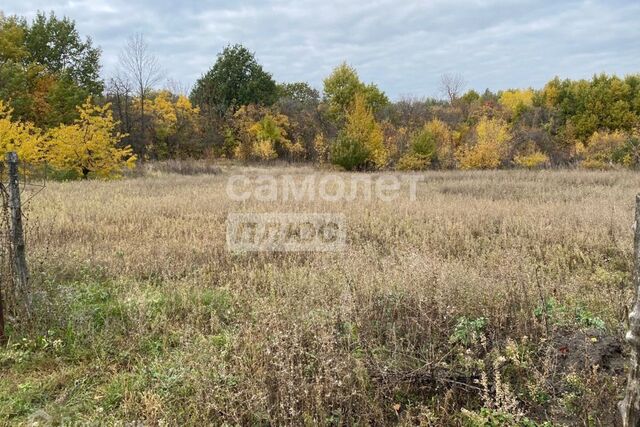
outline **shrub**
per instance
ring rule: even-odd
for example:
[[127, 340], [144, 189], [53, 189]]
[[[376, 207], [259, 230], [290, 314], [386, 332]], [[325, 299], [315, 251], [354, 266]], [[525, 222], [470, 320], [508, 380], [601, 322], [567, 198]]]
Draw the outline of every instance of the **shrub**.
[[537, 169], [542, 168], [548, 165], [550, 161], [549, 157], [545, 154], [539, 151], [535, 151], [534, 153], [528, 154], [519, 155], [514, 158], [514, 163], [519, 166], [524, 168], [531, 169]]
[[457, 151], [457, 158], [462, 169], [493, 169], [497, 168], [506, 160], [509, 150], [509, 144], [511, 140], [511, 134], [505, 121], [501, 119], [489, 118], [483, 116], [480, 120], [475, 129], [476, 135], [476, 140], [474, 145], [470, 147], [465, 147]]
[[467, 346], [478, 340], [487, 324], [487, 319], [484, 317], [480, 317], [473, 319], [463, 316], [458, 319], [454, 330], [449, 339], [450, 344], [460, 343]]
[[440, 119], [433, 119], [425, 125], [424, 129], [432, 135], [435, 142], [436, 148], [435, 156], [440, 168], [450, 169], [456, 167], [455, 150], [455, 144], [453, 135], [448, 125]]
[[328, 157], [329, 151], [327, 141], [324, 134], [320, 133], [315, 136], [313, 143], [314, 148], [316, 157], [316, 161], [320, 164], [326, 163]]
[[411, 171], [416, 171], [423, 170], [429, 167], [431, 163], [431, 160], [429, 156], [427, 156], [415, 153], [408, 153], [401, 157], [396, 166], [396, 169], [400, 170]]
[[616, 164], [622, 164], [625, 156], [625, 148], [628, 139], [627, 135], [620, 131], [610, 132], [603, 131], [601, 132], [594, 132], [587, 142], [586, 147], [582, 150], [584, 158], [581, 164], [583, 167], [593, 169], [605, 169], [613, 167]]
[[452, 134], [447, 124], [438, 119], [433, 119], [425, 124], [421, 130], [412, 137], [408, 153], [403, 156], [398, 162], [397, 169], [402, 170], [422, 170], [428, 167], [436, 161], [439, 166], [445, 168], [451, 168], [455, 167], [455, 151]]
[[369, 157], [369, 153], [365, 146], [359, 141], [350, 137], [342, 132], [333, 145], [331, 151], [331, 159], [333, 163], [342, 167], [347, 170], [353, 170], [361, 168], [365, 165]]

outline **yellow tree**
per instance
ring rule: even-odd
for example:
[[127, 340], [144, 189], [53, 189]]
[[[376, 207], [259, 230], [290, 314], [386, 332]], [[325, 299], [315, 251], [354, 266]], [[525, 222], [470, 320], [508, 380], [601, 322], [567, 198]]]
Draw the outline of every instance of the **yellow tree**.
[[2, 159], [8, 151], [16, 151], [21, 161], [31, 164], [37, 164], [43, 161], [44, 154], [43, 140], [41, 131], [30, 122], [25, 122], [13, 121], [11, 116], [12, 110], [9, 108], [0, 100], [0, 155]]
[[174, 133], [177, 121], [177, 116], [171, 98], [171, 94], [167, 91], [162, 91], [152, 100], [147, 101], [148, 105], [146, 108], [154, 118], [153, 125], [156, 137], [161, 140], [165, 140]]
[[455, 167], [455, 142], [451, 131], [448, 125], [439, 119], [435, 118], [424, 124], [421, 130], [416, 133], [412, 139], [409, 150], [400, 160], [398, 167], [399, 169], [418, 170], [426, 168], [431, 164], [433, 160], [437, 160], [438, 166], [447, 169]]
[[89, 97], [82, 106], [78, 107], [79, 117], [72, 125], [62, 125], [49, 131], [47, 143], [47, 161], [56, 169], [74, 171], [86, 179], [90, 175], [106, 178], [119, 176], [125, 167], [131, 168], [135, 167], [136, 156], [132, 154], [131, 146], [120, 147], [118, 146], [124, 135], [115, 131], [117, 123], [113, 119], [109, 103], [102, 106], [93, 105]]
[[511, 114], [517, 114], [521, 111], [533, 105], [534, 92], [533, 89], [517, 89], [513, 90], [509, 90], [502, 93], [499, 99], [500, 104], [504, 106]]
[[272, 111], [266, 107], [255, 105], [248, 105], [238, 109], [230, 122], [231, 126], [227, 132], [228, 146], [233, 146], [233, 154], [235, 158], [246, 161], [251, 159], [260, 160], [267, 160], [279, 157], [297, 155], [303, 148], [299, 142], [293, 143], [289, 138], [287, 131], [290, 125], [287, 116]]
[[351, 108], [346, 117], [347, 123], [340, 133], [332, 149], [332, 161], [348, 170], [355, 169], [360, 169], [368, 167], [380, 168], [386, 165], [388, 158], [388, 151], [384, 144], [384, 136], [381, 127], [376, 121], [371, 109], [367, 106], [365, 98], [362, 94], [356, 94]]
[[457, 151], [457, 156], [461, 169], [494, 169], [500, 166], [502, 162], [506, 159], [509, 153], [509, 144], [512, 137], [507, 124], [502, 119], [488, 118], [483, 116], [480, 120], [475, 129], [476, 135], [476, 140], [474, 145], [470, 147], [464, 147]]
[[20, 63], [28, 57], [29, 53], [26, 48], [24, 41], [25, 41], [25, 28], [24, 26], [17, 17], [5, 17], [0, 11], [0, 64], [9, 61]]
[[288, 118], [281, 114], [275, 114], [267, 113], [263, 118], [250, 127], [250, 132], [256, 139], [254, 146], [254, 154], [257, 158], [265, 160], [271, 159], [277, 157], [278, 153], [283, 154], [292, 154], [293, 145], [287, 136], [286, 129], [289, 125]]
[[424, 130], [433, 136], [436, 144], [436, 156], [440, 168], [450, 169], [455, 167], [455, 140], [450, 128], [446, 123], [439, 119], [435, 118], [424, 125]]
[[152, 121], [154, 145], [155, 154], [160, 157], [175, 155], [180, 149], [181, 144], [190, 140], [197, 129], [197, 119], [199, 112], [199, 108], [193, 106], [186, 96], [180, 95], [176, 97], [166, 90], [158, 93], [153, 100], [149, 100], [145, 101], [145, 110], [149, 112], [152, 117]]
[[233, 157], [240, 160], [245, 161], [249, 160], [252, 156], [254, 152], [254, 137], [249, 131], [257, 119], [262, 113], [263, 107], [252, 105], [240, 107], [233, 115], [229, 121], [230, 125], [227, 131], [226, 140], [226, 144], [233, 153]]
[[587, 143], [586, 148], [580, 145], [577, 151], [583, 155], [584, 159], [581, 163], [582, 167], [593, 169], [605, 169], [613, 167], [616, 164], [625, 164], [624, 157], [626, 153], [625, 147], [631, 138], [623, 132], [619, 131], [610, 132], [604, 131], [600, 131], [592, 134]]

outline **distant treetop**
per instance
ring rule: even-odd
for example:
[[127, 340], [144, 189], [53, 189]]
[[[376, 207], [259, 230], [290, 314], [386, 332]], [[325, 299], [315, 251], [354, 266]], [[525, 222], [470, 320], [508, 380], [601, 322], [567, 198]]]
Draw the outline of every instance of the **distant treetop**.
[[215, 111], [222, 115], [228, 110], [234, 111], [241, 106], [250, 104], [271, 105], [277, 101], [278, 95], [277, 86], [271, 75], [263, 70], [262, 66], [257, 61], [254, 54], [242, 45], [236, 44], [227, 46], [219, 55], [213, 67], [197, 81], [190, 95], [192, 102], [205, 110]]

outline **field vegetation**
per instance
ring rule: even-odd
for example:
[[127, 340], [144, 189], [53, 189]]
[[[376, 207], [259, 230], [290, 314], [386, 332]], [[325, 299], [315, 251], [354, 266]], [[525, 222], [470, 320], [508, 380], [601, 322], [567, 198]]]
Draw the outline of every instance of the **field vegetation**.
[[[624, 376], [622, 337], [631, 288], [633, 202], [640, 178], [627, 171], [459, 171], [426, 173], [413, 202], [404, 194], [392, 203], [361, 198], [336, 202], [317, 201], [233, 202], [225, 193], [230, 174], [306, 176], [320, 171], [307, 167], [249, 168], [230, 164], [185, 166], [173, 164], [151, 166], [124, 180], [53, 183], [28, 203], [28, 249], [35, 296], [33, 324], [11, 323], [9, 344], [0, 350], [0, 421], [15, 425], [41, 419], [56, 423], [180, 425], [420, 424], [433, 425], [610, 425], [616, 421], [615, 402], [620, 398]], [[347, 216], [348, 246], [344, 252], [310, 253], [232, 253], [225, 246], [225, 220], [232, 212], [338, 212]], [[362, 175], [342, 173], [346, 181]]]

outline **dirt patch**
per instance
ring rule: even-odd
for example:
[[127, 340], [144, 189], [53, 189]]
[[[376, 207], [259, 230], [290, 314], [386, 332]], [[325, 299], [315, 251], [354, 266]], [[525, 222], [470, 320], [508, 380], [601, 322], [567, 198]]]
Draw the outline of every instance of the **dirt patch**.
[[557, 358], [560, 371], [567, 372], [572, 370], [581, 371], [590, 369], [597, 365], [600, 370], [616, 375], [620, 375], [624, 373], [625, 358], [623, 340], [619, 337], [610, 335], [603, 331], [595, 329], [573, 331], [564, 331], [553, 337], [554, 347], [558, 353]]

